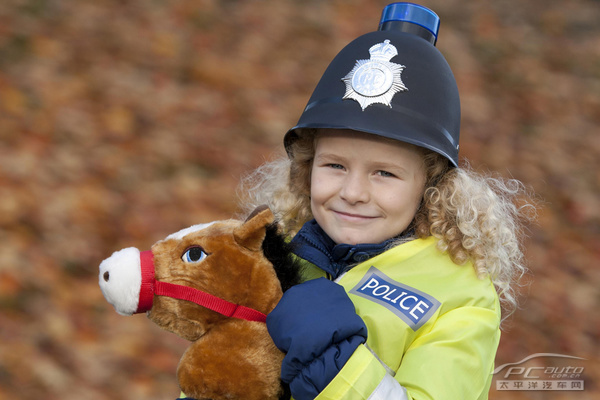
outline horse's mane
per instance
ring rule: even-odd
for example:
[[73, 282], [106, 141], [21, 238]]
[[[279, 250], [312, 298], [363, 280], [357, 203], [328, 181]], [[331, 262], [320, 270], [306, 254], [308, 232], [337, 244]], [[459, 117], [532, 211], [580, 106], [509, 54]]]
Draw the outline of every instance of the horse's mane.
[[265, 256], [272, 264], [279, 280], [282, 288], [284, 292], [293, 286], [302, 282], [302, 266], [297, 257], [292, 254], [292, 247], [282, 234], [280, 234], [277, 227], [277, 223], [272, 223], [266, 227], [266, 237], [262, 244], [262, 249]]
[[[274, 269], [279, 280], [283, 291], [284, 292], [293, 286], [302, 282], [302, 266], [299, 260], [292, 252], [292, 246], [279, 231], [277, 225], [277, 221], [267, 226], [265, 239], [262, 244], [262, 249], [265, 256], [273, 265]], [[286, 400], [291, 398], [291, 393], [288, 384], [283, 383], [284, 390], [279, 400]]]

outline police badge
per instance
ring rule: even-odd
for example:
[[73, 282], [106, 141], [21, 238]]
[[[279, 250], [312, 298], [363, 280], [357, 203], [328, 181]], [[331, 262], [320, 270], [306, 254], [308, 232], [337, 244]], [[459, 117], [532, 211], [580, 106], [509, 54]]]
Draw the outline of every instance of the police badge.
[[391, 107], [391, 101], [394, 95], [399, 92], [408, 91], [408, 89], [401, 80], [401, 74], [406, 66], [390, 62], [390, 59], [397, 55], [398, 51], [394, 45], [390, 44], [390, 40], [385, 40], [384, 42], [376, 44], [369, 49], [370, 56], [370, 60], [357, 60], [355, 66], [346, 76], [342, 78], [346, 85], [346, 92], [342, 99], [351, 99], [357, 101], [360, 105], [363, 111], [369, 106], [376, 103], [380, 103]]

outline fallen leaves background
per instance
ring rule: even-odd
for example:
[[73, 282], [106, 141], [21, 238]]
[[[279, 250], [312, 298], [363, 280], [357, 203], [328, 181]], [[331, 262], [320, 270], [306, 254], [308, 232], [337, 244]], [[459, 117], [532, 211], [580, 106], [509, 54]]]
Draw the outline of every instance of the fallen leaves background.
[[[337, 52], [353, 38], [375, 29], [386, 1], [231, 1], [4, 0], [0, 5], [0, 399], [172, 399], [178, 395], [174, 373], [177, 362], [188, 343], [160, 330], [142, 316], [121, 317], [105, 302], [97, 286], [98, 263], [117, 249], [134, 246], [145, 249], [166, 235], [194, 223], [230, 217], [236, 213], [235, 189], [241, 175], [281, 152], [282, 134], [294, 124], [324, 69]], [[538, 222], [530, 227], [526, 248], [532, 274], [525, 300], [504, 333], [496, 365], [518, 361], [532, 353], [560, 353], [586, 358], [583, 392], [490, 392], [491, 399], [593, 399], [599, 393], [600, 275], [600, 134], [600, 2], [591, 0], [507, 0], [488, 2], [457, 0], [429, 0], [421, 2], [441, 15], [442, 24], [438, 46], [453, 67], [462, 95], [463, 119], [461, 154], [476, 168], [523, 180], [540, 199]]]

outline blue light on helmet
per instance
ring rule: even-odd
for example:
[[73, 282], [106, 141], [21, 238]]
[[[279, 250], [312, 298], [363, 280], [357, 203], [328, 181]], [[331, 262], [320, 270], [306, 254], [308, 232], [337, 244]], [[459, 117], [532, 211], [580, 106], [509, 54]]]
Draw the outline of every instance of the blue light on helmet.
[[379, 30], [398, 30], [415, 34], [422, 37], [435, 45], [437, 39], [440, 23], [440, 19], [436, 13], [425, 7], [413, 3], [401, 2], [390, 4], [384, 8], [379, 25]]

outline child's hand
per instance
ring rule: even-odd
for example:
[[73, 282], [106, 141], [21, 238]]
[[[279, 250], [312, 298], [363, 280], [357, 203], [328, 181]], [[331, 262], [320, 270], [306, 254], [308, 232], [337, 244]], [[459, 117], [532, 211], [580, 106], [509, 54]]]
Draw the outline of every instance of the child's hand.
[[353, 304], [341, 286], [324, 278], [319, 278], [293, 287], [286, 292], [276, 307], [267, 317], [267, 328], [274, 342], [281, 351], [287, 353], [282, 364], [282, 380], [290, 385], [291, 392], [296, 400], [312, 399], [318, 395], [337, 374], [359, 345], [365, 342], [367, 337], [367, 329], [361, 318], [357, 315]]

